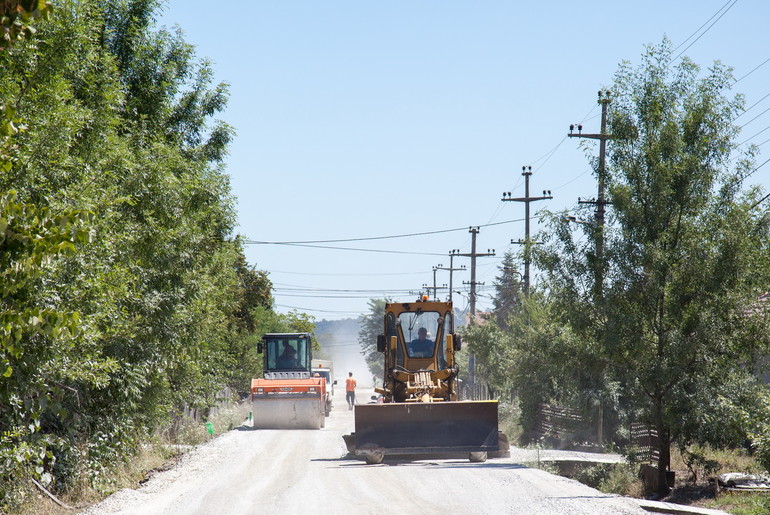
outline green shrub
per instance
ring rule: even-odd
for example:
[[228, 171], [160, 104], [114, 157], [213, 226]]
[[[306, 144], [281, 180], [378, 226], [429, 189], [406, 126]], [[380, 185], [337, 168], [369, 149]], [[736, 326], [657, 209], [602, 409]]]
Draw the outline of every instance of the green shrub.
[[639, 481], [635, 472], [635, 467], [625, 463], [608, 463], [604, 464], [598, 464], [584, 469], [577, 473], [574, 478], [582, 483], [597, 489], [605, 493], [611, 493], [621, 495], [629, 495], [637, 490]]

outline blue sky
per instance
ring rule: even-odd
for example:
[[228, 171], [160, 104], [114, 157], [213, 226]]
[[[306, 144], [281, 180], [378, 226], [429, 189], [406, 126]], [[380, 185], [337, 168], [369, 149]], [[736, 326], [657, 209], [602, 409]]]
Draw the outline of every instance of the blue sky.
[[[469, 226], [482, 226], [477, 242], [479, 252], [494, 248], [497, 256], [478, 259], [477, 281], [484, 281], [477, 310], [491, 307], [490, 290], [505, 250], [519, 250], [509, 242], [524, 237], [524, 205], [500, 200], [503, 190], [523, 197], [522, 165], [532, 165], [531, 194], [550, 189], [555, 199], [534, 204], [532, 208], [575, 209], [578, 197], [596, 196], [596, 185], [585, 154], [576, 139], [566, 139], [569, 124], [582, 122], [586, 132], [599, 132], [599, 110], [596, 93], [610, 85], [621, 60], [637, 64], [646, 44], [658, 44], [666, 35], [677, 49], [705, 68], [716, 60], [735, 68], [735, 92], [744, 94], [750, 111], [737, 121], [745, 124], [740, 141], [759, 144], [769, 138], [770, 98], [770, 63], [768, 28], [770, 2], [741, 0], [617, 2], [409, 1], [252, 1], [217, 10], [210, 1], [171, 0], [158, 24], [181, 27], [201, 58], [212, 61], [216, 80], [230, 83], [230, 106], [220, 117], [238, 131], [226, 164], [238, 202], [239, 233], [251, 241], [284, 242], [365, 238], [442, 231], [438, 234], [380, 240], [323, 244], [371, 251], [316, 248], [282, 245], [248, 245], [245, 253], [251, 264], [270, 273], [278, 312], [296, 308], [320, 319], [346, 318], [366, 312], [368, 299], [387, 295], [397, 300], [412, 300], [423, 284], [433, 285], [433, 266], [449, 266], [448, 251], [470, 252]], [[455, 273], [455, 303], [465, 308], [470, 273]], [[770, 163], [753, 174], [752, 182], [770, 186]], [[447, 271], [436, 274], [438, 286], [449, 282]], [[764, 144], [757, 163], [767, 160], [770, 144]], [[467, 257], [454, 262], [471, 266]]]

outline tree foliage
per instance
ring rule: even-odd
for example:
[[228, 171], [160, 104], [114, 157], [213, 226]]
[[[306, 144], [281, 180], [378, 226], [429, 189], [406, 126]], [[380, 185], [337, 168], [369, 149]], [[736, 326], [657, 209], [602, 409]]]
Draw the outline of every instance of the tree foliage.
[[385, 312], [385, 304], [391, 301], [387, 299], [370, 299], [368, 303], [369, 312], [359, 317], [360, 327], [358, 338], [359, 343], [361, 347], [361, 353], [364, 357], [368, 367], [374, 377], [384, 377], [384, 361], [382, 353], [378, 352], [376, 344], [378, 335], [383, 334], [383, 327]]
[[520, 308], [522, 292], [521, 277], [516, 266], [513, 253], [506, 251], [501, 266], [501, 273], [496, 278], [494, 283], [495, 293], [493, 300], [493, 315], [498, 327], [505, 329], [508, 327], [508, 318]]
[[[55, 16], [16, 37], [0, 55], [0, 304], [0, 512], [14, 507], [24, 478], [33, 476], [56, 492], [84, 475], [95, 487], [109, 489], [108, 468], [130, 456], [142, 438], [165, 427], [187, 407], [207, 409], [226, 386], [243, 391], [260, 366], [254, 352], [255, 334], [269, 327], [310, 328], [313, 320], [299, 313], [282, 318], [271, 311], [271, 283], [265, 273], [247, 267], [240, 242], [232, 236], [235, 217], [230, 187], [221, 163], [233, 130], [213, 118], [227, 103], [227, 85], [213, 84], [210, 64], [199, 60], [180, 34], [153, 27], [159, 1], [127, 0], [107, 3], [88, 0], [58, 2]], [[3, 16], [17, 7], [29, 10], [30, 2], [0, 2]], [[34, 19], [22, 13], [18, 19], [2, 18], [3, 26]]]
[[[668, 447], [672, 440], [697, 439], [708, 442], [710, 437], [698, 431], [713, 404], [703, 398], [730, 394], [729, 386], [752, 370], [747, 365], [766, 350], [766, 311], [758, 308], [758, 299], [768, 285], [768, 225], [764, 214], [756, 205], [758, 190], [744, 187], [752, 169], [751, 151], [741, 156], [734, 141], [738, 128], [732, 124], [742, 106], [741, 96], [728, 96], [733, 79], [729, 69], [716, 63], [702, 77], [700, 68], [686, 58], [674, 64], [668, 40], [659, 46], [649, 48], [638, 68], [624, 62], [616, 75], [609, 124], [613, 137], [609, 146], [610, 163], [606, 178], [612, 207], [611, 215], [602, 232], [586, 226], [588, 238], [580, 241], [556, 216], [549, 234], [550, 245], [539, 252], [538, 262], [548, 273], [548, 286], [563, 318], [592, 351], [594, 375], [609, 377], [620, 384], [627, 400], [640, 412], [640, 418], [656, 427], [661, 438], [661, 475], [669, 465]], [[602, 267], [605, 281], [602, 298], [594, 298], [594, 267]], [[601, 263], [592, 248], [597, 235], [603, 234], [605, 249]]]

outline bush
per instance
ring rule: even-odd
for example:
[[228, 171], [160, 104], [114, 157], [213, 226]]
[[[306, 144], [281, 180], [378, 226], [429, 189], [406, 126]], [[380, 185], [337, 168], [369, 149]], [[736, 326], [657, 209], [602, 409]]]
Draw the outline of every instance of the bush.
[[605, 463], [586, 468], [577, 473], [574, 478], [582, 483], [597, 489], [605, 493], [611, 493], [621, 495], [633, 495], [637, 494], [640, 488], [640, 483], [635, 470], [634, 466], [624, 463]]

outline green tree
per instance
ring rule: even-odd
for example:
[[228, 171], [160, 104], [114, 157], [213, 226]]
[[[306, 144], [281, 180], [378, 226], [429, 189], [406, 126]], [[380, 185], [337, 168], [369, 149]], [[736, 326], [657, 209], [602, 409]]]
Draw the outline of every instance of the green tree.
[[[6, 297], [6, 312], [22, 312], [42, 305], [46, 311], [32, 322], [44, 327], [48, 314], [78, 314], [78, 339], [54, 332], [23, 332], [1, 372], [11, 371], [0, 386], [0, 416], [4, 427], [27, 417], [38, 430], [2, 437], [2, 452], [48, 453], [43, 472], [52, 476], [54, 489], [63, 487], [84, 470], [96, 486], [107, 485], [106, 469], [117, 460], [131, 455], [141, 437], [163, 426], [186, 405], [207, 408], [221, 388], [233, 382], [242, 336], [258, 324], [249, 319], [249, 306], [264, 302], [268, 284], [259, 284], [256, 300], [245, 283], [260, 283], [258, 272], [243, 282], [242, 253], [230, 236], [235, 221], [229, 185], [220, 163], [232, 132], [226, 125], [209, 120], [225, 106], [226, 85], [212, 85], [210, 65], [199, 62], [180, 34], [155, 29], [151, 24], [158, 2], [64, 1], [59, 4], [51, 22], [39, 24], [35, 36], [15, 41], [13, 52], [0, 52], [0, 101], [4, 106], [0, 140], [0, 190], [18, 189], [16, 204], [27, 213], [8, 225], [15, 231], [25, 226], [34, 243], [51, 219], [63, 232], [81, 230], [74, 213], [88, 213], [88, 241], [78, 241], [81, 253], [43, 251], [48, 238], [39, 238], [40, 246], [26, 245], [29, 252], [47, 257], [21, 296]], [[67, 327], [67, 318], [51, 318], [52, 323]], [[13, 278], [6, 276], [1, 285], [7, 289]], [[40, 408], [29, 410], [28, 400]]]
[[51, 3], [44, 0], [3, 0], [0, 4], [0, 33], [2, 33], [2, 39], [0, 39], [0, 52], [4, 51], [16, 42], [33, 35], [35, 30], [30, 22], [41, 18], [48, 19], [52, 11], [52, 7]]
[[497, 276], [494, 283], [495, 293], [493, 300], [493, 315], [498, 327], [504, 329], [508, 329], [508, 319], [514, 312], [520, 308], [522, 291], [520, 278], [520, 274], [517, 269], [515, 262], [513, 253], [506, 251], [501, 266], [501, 274]]
[[[768, 226], [763, 212], [757, 207], [758, 190], [743, 187], [752, 170], [751, 152], [741, 156], [734, 141], [738, 128], [731, 123], [742, 108], [742, 97], [728, 97], [733, 80], [729, 69], [717, 63], [701, 78], [700, 68], [686, 58], [674, 63], [668, 40], [648, 49], [637, 69], [624, 62], [616, 74], [610, 116], [610, 164], [606, 178], [613, 213], [603, 230], [587, 226], [589, 241], [576, 241], [571, 231], [555, 217], [549, 245], [539, 253], [538, 263], [548, 272], [549, 286], [565, 317], [596, 359], [591, 365], [596, 378], [604, 374], [620, 384], [626, 398], [659, 433], [661, 449], [659, 467], [661, 489], [665, 492], [665, 472], [670, 465], [670, 442], [700, 436], [689, 434], [707, 414], [699, 402], [704, 396], [717, 396], [736, 378], [750, 372], [746, 366], [764, 351], [767, 325], [763, 311], [751, 308], [768, 285]], [[603, 267], [605, 280], [603, 295], [595, 299], [593, 285], [595, 266]], [[603, 233], [605, 245], [603, 262], [597, 262], [592, 239]]]
[[372, 374], [376, 377], [384, 377], [384, 362], [382, 354], [377, 351], [377, 336], [383, 333], [383, 327], [385, 312], [385, 304], [392, 301], [385, 299], [369, 299], [368, 304], [369, 312], [359, 317], [360, 327], [358, 338], [359, 343], [361, 347], [361, 353], [364, 357], [368, 367]]

